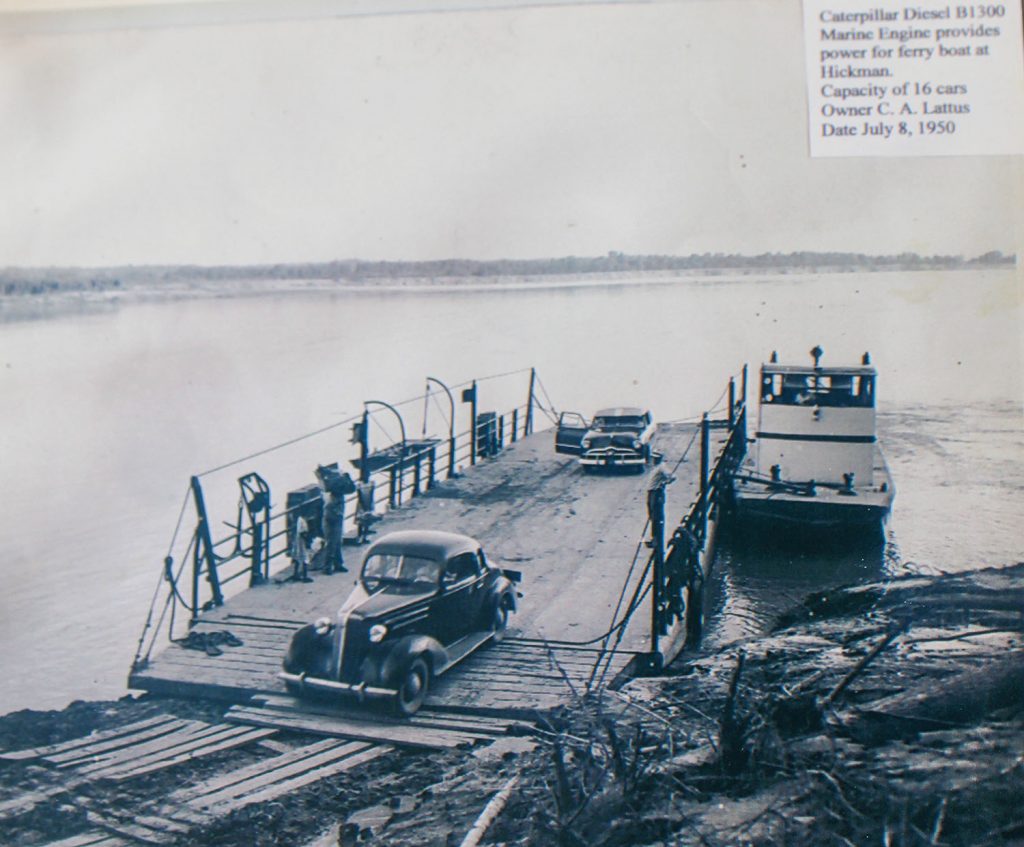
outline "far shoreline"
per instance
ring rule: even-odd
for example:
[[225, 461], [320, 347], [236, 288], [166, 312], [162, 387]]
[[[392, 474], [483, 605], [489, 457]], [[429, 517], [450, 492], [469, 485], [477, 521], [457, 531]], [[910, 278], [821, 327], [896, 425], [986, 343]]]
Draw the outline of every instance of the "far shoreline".
[[311, 294], [359, 295], [506, 292], [712, 283], [725, 284], [747, 281], [757, 277], [776, 279], [781, 277], [809, 279], [824, 276], [962, 271], [1013, 270], [1013, 265], [873, 267], [843, 266], [753, 268], [715, 268], [638, 271], [610, 271], [564, 274], [508, 274], [488, 276], [409, 276], [367, 279], [337, 278], [246, 278], [213, 280], [190, 275], [186, 272], [173, 280], [141, 279], [110, 287], [91, 288], [59, 287], [39, 293], [0, 294], [0, 323], [11, 323], [106, 312], [127, 305], [206, 299], [218, 299]]

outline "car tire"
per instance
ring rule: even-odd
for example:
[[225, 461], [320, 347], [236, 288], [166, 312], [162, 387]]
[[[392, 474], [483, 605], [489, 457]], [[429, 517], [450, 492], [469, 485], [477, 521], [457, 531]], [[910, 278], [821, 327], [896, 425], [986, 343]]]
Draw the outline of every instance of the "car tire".
[[398, 689], [394, 702], [394, 710], [399, 717], [409, 717], [416, 713], [422, 705], [428, 693], [431, 673], [428, 664], [422, 657], [418, 656], [412, 660], [399, 679]]
[[507, 629], [509, 614], [508, 604], [500, 599], [492, 614], [490, 624], [490, 630], [492, 634], [492, 641], [497, 644], [504, 639]]

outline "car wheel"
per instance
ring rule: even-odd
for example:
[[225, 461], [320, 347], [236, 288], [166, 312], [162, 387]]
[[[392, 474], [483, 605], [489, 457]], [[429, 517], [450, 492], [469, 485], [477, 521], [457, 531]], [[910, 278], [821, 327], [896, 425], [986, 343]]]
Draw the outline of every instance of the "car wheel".
[[500, 600], [493, 612], [490, 627], [492, 635], [492, 639], [495, 643], [500, 642], [504, 639], [508, 625], [509, 611], [507, 604]]
[[421, 657], [416, 657], [410, 664], [400, 679], [394, 705], [396, 713], [400, 716], [408, 717], [416, 713], [423, 703], [428, 693], [430, 678], [430, 670], [425, 660]]

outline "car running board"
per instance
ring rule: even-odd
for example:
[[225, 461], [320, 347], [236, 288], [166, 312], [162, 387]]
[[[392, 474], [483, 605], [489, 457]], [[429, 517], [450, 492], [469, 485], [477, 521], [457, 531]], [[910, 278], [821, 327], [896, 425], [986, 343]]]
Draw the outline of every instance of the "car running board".
[[434, 675], [439, 676], [453, 667], [493, 637], [493, 633], [489, 631], [470, 633], [454, 642], [446, 648], [448, 659], [446, 663], [434, 668]]

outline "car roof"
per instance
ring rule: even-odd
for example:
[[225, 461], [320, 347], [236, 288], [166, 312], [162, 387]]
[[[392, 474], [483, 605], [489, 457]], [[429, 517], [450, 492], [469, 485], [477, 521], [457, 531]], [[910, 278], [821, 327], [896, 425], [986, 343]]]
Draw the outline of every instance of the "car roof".
[[636, 407], [611, 407], [599, 410], [595, 413], [595, 417], [638, 417], [646, 414], [646, 410]]
[[456, 533], [433, 530], [404, 530], [390, 533], [374, 542], [367, 550], [366, 558], [374, 554], [405, 554], [427, 559], [442, 560], [466, 552], [476, 552], [481, 546], [474, 538]]

